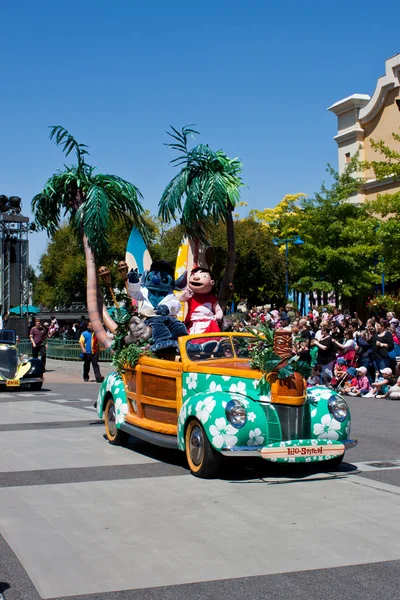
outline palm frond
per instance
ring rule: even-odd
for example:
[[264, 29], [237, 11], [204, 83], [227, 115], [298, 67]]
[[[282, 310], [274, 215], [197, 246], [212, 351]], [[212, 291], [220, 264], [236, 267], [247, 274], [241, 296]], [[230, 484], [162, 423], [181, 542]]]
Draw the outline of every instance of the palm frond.
[[78, 163], [78, 168], [81, 168], [85, 163], [84, 156], [89, 154], [86, 149], [87, 145], [83, 144], [79, 144], [75, 139], [66, 129], [59, 125], [55, 126], [50, 126], [51, 131], [49, 135], [51, 141], [54, 137], [56, 145], [62, 146], [63, 152], [67, 157], [74, 149], [76, 154]]
[[[195, 125], [187, 125], [182, 127], [181, 131], [179, 131], [171, 125], [170, 127], [172, 132], [167, 131], [166, 134], [176, 141], [172, 143], [167, 143], [163, 144], [175, 150], [176, 150], [182, 154], [182, 155], [186, 155], [188, 153], [187, 144], [189, 136], [193, 138], [197, 135], [199, 135], [199, 132], [191, 128]], [[170, 162], [174, 163], [178, 160], [181, 161], [185, 161], [184, 157], [177, 158]]]
[[97, 257], [101, 258], [107, 253], [108, 247], [107, 229], [108, 225], [110, 208], [109, 205], [109, 197], [106, 192], [102, 187], [95, 185], [91, 185], [88, 191], [85, 200], [77, 210], [71, 222], [72, 227], [77, 234], [80, 231], [87, 237], [88, 243], [94, 253]]

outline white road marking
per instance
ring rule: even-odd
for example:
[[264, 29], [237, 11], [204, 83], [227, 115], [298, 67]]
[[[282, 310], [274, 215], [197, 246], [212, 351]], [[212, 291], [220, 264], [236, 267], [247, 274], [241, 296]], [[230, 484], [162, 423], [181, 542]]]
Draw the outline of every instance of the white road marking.
[[396, 470], [400, 469], [400, 459], [394, 459], [392, 460], [380, 460], [356, 463], [352, 463], [359, 471], [363, 472], [367, 472], [389, 470]]

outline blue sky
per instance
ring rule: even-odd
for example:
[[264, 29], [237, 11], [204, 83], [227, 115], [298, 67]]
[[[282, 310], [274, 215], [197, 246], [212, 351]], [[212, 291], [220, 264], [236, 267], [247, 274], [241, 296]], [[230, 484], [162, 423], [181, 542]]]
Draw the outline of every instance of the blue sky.
[[[304, 192], [311, 195], [327, 177], [326, 162], [337, 166], [336, 117], [325, 109], [336, 101], [353, 93], [373, 93], [377, 78], [384, 74], [384, 60], [400, 51], [398, 40], [398, 2], [387, 1], [383, 12], [372, 1], [337, 1], [333, 3], [288, 1], [280, 3], [263, 0], [205, 0], [201, 2], [154, 0], [150, 2], [131, 0], [42, 0], [38, 2], [24, 1], [3, 3], [0, 12], [2, 27], [2, 49], [0, 57], [0, 194], [22, 196], [24, 213], [31, 217], [30, 200], [54, 171], [65, 162], [61, 151], [48, 139], [48, 125], [62, 124], [81, 142], [89, 145], [90, 161], [102, 171], [120, 175], [137, 185], [145, 197], [145, 206], [155, 213], [162, 190], [176, 172], [169, 164], [174, 154], [162, 144], [168, 140], [165, 131], [171, 123], [176, 127], [193, 122], [202, 134], [197, 140], [241, 158], [244, 164], [242, 198], [251, 209], [275, 205], [287, 193]], [[30, 261], [35, 267], [47, 244], [45, 234], [31, 234]]]

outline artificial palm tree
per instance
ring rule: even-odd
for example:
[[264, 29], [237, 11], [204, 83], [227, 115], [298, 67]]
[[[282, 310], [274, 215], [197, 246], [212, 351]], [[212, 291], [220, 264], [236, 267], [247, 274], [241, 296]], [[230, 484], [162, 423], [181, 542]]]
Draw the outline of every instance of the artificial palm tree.
[[49, 139], [54, 139], [56, 144], [61, 146], [65, 155], [75, 152], [77, 163], [59, 171], [49, 178], [42, 191], [32, 199], [32, 209], [38, 229], [47, 231], [49, 236], [53, 236], [60, 226], [62, 218], [67, 216], [73, 232], [84, 251], [87, 265], [87, 303], [89, 318], [99, 342], [105, 347], [109, 347], [111, 342], [105, 331], [100, 318], [102, 303], [96, 263], [106, 259], [109, 245], [109, 226], [116, 221], [123, 220], [137, 227], [146, 238], [146, 225], [143, 217], [144, 211], [140, 201], [141, 193], [134, 185], [116, 176], [96, 173], [94, 167], [86, 163], [88, 153], [86, 145], [78, 143], [68, 131], [60, 126], [52, 126]]
[[230, 159], [223, 150], [214, 151], [207, 145], [200, 144], [189, 150], [187, 146], [188, 137], [199, 133], [188, 126], [184, 126], [180, 132], [171, 126], [171, 132], [167, 132], [174, 142], [166, 145], [179, 152], [179, 156], [170, 163], [182, 167], [178, 174], [174, 177], [163, 192], [159, 205], [159, 215], [164, 221], [169, 222], [179, 216], [185, 233], [191, 238], [205, 241], [206, 234], [212, 225], [222, 221], [226, 223], [228, 248], [227, 262], [219, 294], [219, 303], [225, 307], [229, 292], [229, 285], [233, 280], [235, 261], [235, 243], [232, 213], [240, 198], [240, 188], [243, 184], [240, 175], [243, 164], [237, 159]]

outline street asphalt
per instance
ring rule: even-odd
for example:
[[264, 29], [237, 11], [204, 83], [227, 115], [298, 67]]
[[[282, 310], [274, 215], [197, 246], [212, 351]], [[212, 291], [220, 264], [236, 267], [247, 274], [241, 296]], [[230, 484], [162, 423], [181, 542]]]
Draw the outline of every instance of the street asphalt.
[[[216, 480], [199, 480], [190, 475], [183, 454], [154, 447], [132, 439], [127, 447], [111, 447], [104, 438], [104, 426], [92, 408], [100, 385], [94, 381], [83, 383], [82, 364], [48, 360], [45, 383], [41, 391], [3, 390], [0, 395], [0, 600], [185, 600], [257, 597], [269, 600], [301, 600], [310, 599], [395, 600], [399, 598], [400, 554], [400, 449], [399, 445], [400, 403], [374, 399], [348, 398], [352, 413], [352, 437], [359, 438], [359, 446], [347, 453], [344, 464], [335, 472], [277, 467], [261, 460], [228, 460]], [[113, 369], [110, 364], [100, 363], [104, 376]]]

